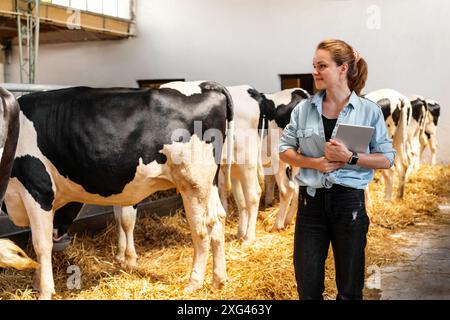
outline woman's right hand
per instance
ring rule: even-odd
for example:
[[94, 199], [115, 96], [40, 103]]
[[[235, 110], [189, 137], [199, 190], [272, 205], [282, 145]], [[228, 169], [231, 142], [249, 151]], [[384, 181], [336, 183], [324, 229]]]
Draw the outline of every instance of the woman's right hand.
[[329, 173], [339, 169], [345, 166], [345, 163], [343, 162], [332, 162], [328, 160], [324, 157], [319, 157], [321, 158], [316, 158], [316, 169], [323, 173]]

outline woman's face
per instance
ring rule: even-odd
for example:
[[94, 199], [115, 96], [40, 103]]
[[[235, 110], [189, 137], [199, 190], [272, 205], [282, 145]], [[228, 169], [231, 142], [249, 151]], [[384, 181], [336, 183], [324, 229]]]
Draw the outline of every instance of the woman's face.
[[315, 54], [313, 61], [313, 76], [315, 83], [316, 88], [319, 90], [324, 90], [338, 85], [342, 83], [340, 82], [346, 81], [345, 74], [347, 67], [346, 63], [338, 67], [336, 63], [332, 58], [330, 52], [322, 49], [318, 49]]

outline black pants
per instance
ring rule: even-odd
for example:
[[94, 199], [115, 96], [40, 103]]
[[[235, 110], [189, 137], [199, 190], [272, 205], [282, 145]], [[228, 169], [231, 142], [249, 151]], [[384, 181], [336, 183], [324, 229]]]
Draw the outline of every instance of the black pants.
[[300, 187], [298, 212], [296, 222], [294, 249], [294, 265], [298, 291], [300, 299], [323, 299], [325, 263], [331, 241], [334, 255], [336, 275], [336, 281], [338, 292], [337, 299], [362, 299], [362, 292], [364, 287], [366, 234], [369, 226], [369, 219], [365, 210], [364, 191], [335, 185], [330, 189], [317, 189], [315, 197], [308, 196], [305, 187]]

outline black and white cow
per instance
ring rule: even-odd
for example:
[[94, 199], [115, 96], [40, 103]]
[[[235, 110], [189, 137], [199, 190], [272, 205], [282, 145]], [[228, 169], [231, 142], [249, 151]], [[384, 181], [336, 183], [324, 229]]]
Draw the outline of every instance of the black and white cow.
[[403, 198], [405, 184], [410, 173], [411, 173], [415, 159], [418, 155], [416, 148], [419, 140], [419, 124], [412, 118], [412, 109], [410, 101], [407, 97], [396, 91], [391, 89], [381, 89], [364, 95], [365, 98], [377, 103], [382, 110], [390, 138], [393, 140], [393, 146], [397, 153], [395, 160], [394, 166], [387, 170], [382, 170], [382, 174], [385, 182], [385, 200], [391, 200], [393, 184], [394, 172], [397, 171], [399, 179], [399, 185], [397, 193], [397, 198]]
[[[248, 244], [254, 241], [256, 236], [256, 228], [261, 192], [264, 185], [264, 176], [263, 161], [266, 166], [275, 168], [275, 174], [281, 195], [280, 208], [277, 218], [278, 224], [283, 226], [275, 228], [277, 230], [282, 229], [291, 223], [293, 215], [296, 211], [297, 197], [292, 196], [298, 192], [298, 188], [292, 178], [299, 169], [295, 167], [292, 174], [285, 174], [292, 169], [278, 158], [278, 141], [281, 130], [289, 123], [292, 110], [301, 100], [310, 96], [304, 89], [289, 89], [270, 95], [264, 95], [248, 85], [227, 87], [233, 100], [235, 108], [234, 116], [235, 138], [232, 152], [222, 152], [222, 163], [231, 164], [231, 170], [223, 165], [219, 177], [219, 191], [221, 199], [226, 211], [227, 207], [228, 188], [226, 186], [225, 169], [231, 171], [231, 184], [233, 196], [238, 208], [239, 215], [237, 236], [238, 240]], [[264, 128], [266, 132], [268, 127], [274, 134], [266, 134], [262, 143], [257, 131]], [[161, 87], [178, 89], [184, 82], [172, 82]], [[120, 234], [128, 233], [125, 228], [121, 226], [120, 220], [117, 220]], [[133, 224], [132, 219], [128, 219], [128, 224]], [[225, 143], [228, 149], [228, 136]], [[121, 216], [116, 213], [116, 219]], [[271, 139], [276, 139], [272, 144]], [[229, 154], [233, 155], [230, 160]]]
[[426, 127], [427, 117], [428, 112], [427, 108], [427, 104], [424, 98], [420, 96], [416, 95], [411, 97], [410, 96], [411, 110], [412, 110], [411, 117], [408, 122], [408, 132], [411, 140], [413, 153], [414, 157], [413, 158], [412, 171], [417, 171], [420, 167], [422, 146], [426, 144], [427, 139], [425, 131]]
[[[21, 129], [13, 168], [5, 199], [10, 217], [17, 226], [31, 226], [33, 245], [40, 264], [35, 281], [40, 290], [40, 298], [49, 299], [54, 291], [54, 285], [51, 260], [53, 221], [55, 211], [71, 202], [75, 202], [122, 207], [135, 205], [155, 191], [176, 187], [181, 194], [192, 233], [194, 248], [193, 266], [187, 291], [195, 290], [203, 285], [206, 264], [210, 244], [213, 252], [213, 286], [222, 286], [226, 280], [223, 221], [225, 213], [220, 201], [217, 188], [218, 165], [217, 156], [221, 154], [227, 123], [232, 134], [233, 104], [228, 91], [219, 84], [211, 82], [186, 82], [178, 89], [96, 89], [80, 87], [23, 95], [19, 100]], [[131, 213], [116, 212], [121, 217]]]
[[[436, 164], [437, 142], [437, 127], [438, 121], [440, 114], [440, 105], [435, 101], [426, 99], [419, 95], [415, 95], [410, 98], [413, 111], [413, 116], [421, 120], [420, 148], [420, 161], [423, 161], [424, 150], [429, 147], [431, 151], [431, 164]], [[415, 167], [418, 168], [419, 163], [415, 162]]]
[[251, 91], [252, 97], [259, 102], [262, 117], [262, 121], [266, 121], [265, 128], [268, 128], [269, 132], [264, 138], [262, 149], [262, 161], [264, 168], [273, 168], [273, 173], [266, 175], [265, 196], [266, 205], [273, 202], [275, 181], [278, 187], [280, 198], [280, 205], [272, 231], [282, 230], [291, 224], [298, 207], [298, 186], [294, 178], [298, 172], [299, 168], [291, 166], [279, 159], [278, 147], [279, 145], [279, 139], [284, 129], [290, 121], [291, 112], [302, 100], [310, 97], [309, 93], [303, 89], [299, 88], [287, 89], [271, 94], [264, 94], [260, 93], [255, 90]]
[[19, 117], [19, 106], [13, 94], [3, 88], [0, 87], [0, 116], [1, 114], [0, 123], [0, 155], [1, 159], [0, 162], [0, 206], [2, 204], [8, 184], [14, 161], [15, 154], [19, 137], [20, 126]]
[[[19, 115], [19, 106], [13, 94], [3, 88], [0, 87], [0, 155], [1, 159], [0, 164], [0, 206], [3, 201], [13, 166], [15, 153], [18, 141], [20, 128]], [[30, 268], [37, 268], [38, 264], [27, 256], [24, 251], [8, 239], [0, 239], [0, 268], [15, 268], [19, 270]]]

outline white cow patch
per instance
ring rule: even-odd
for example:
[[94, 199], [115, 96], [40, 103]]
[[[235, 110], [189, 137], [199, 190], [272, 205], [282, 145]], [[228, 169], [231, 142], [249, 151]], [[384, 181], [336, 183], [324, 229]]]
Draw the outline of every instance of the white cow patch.
[[187, 96], [190, 96], [194, 94], [198, 94], [202, 93], [202, 89], [198, 86], [202, 83], [206, 81], [196, 81], [188, 82], [178, 81], [176, 82], [172, 82], [161, 85], [160, 88], [169, 88], [174, 89], [178, 91]]

